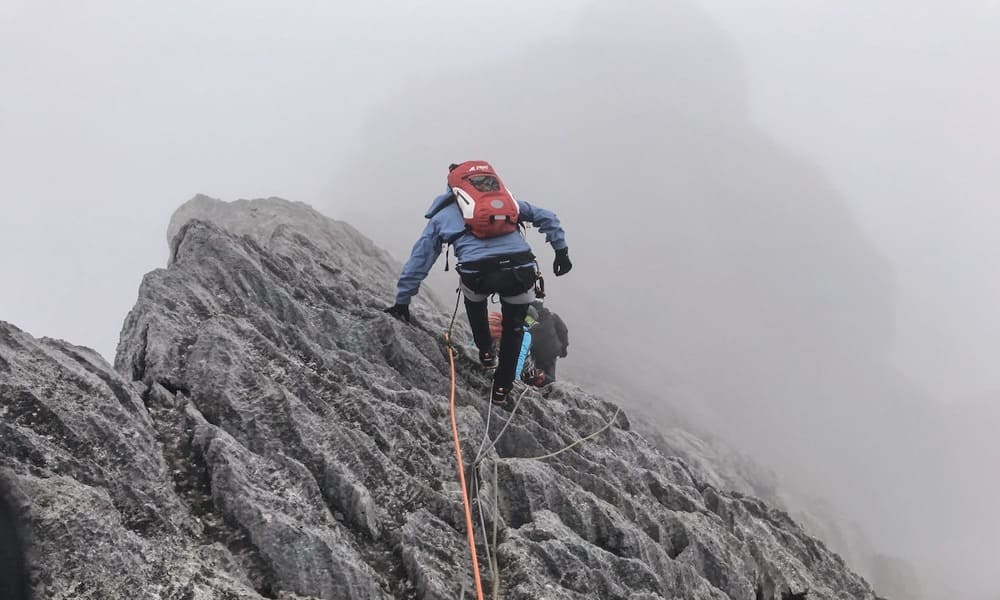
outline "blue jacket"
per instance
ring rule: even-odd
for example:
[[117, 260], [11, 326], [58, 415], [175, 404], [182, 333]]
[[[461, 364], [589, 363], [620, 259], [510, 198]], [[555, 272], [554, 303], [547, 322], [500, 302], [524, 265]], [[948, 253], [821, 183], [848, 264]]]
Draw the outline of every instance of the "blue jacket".
[[[416, 295], [422, 282], [439, 256], [443, 244], [452, 242], [457, 262], [468, 262], [531, 251], [530, 246], [519, 231], [488, 239], [480, 239], [466, 232], [466, 225], [460, 209], [454, 200], [449, 190], [435, 199], [425, 216], [429, 220], [421, 236], [414, 245], [409, 259], [405, 264], [398, 282], [396, 304], [409, 304], [412, 296]], [[546, 241], [555, 249], [566, 248], [565, 234], [556, 215], [549, 211], [519, 200], [519, 222], [533, 223], [546, 237]]]

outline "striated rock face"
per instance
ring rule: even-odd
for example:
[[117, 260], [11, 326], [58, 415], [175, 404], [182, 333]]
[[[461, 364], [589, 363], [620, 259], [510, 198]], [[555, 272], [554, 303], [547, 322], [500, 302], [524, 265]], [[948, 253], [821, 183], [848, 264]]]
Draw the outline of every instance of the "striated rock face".
[[[124, 326], [114, 371], [91, 351], [51, 340], [36, 340], [7, 324], [0, 324], [0, 466], [33, 530], [34, 582], [47, 598], [203, 598], [454, 599], [474, 589], [448, 412], [449, 358], [441, 335], [448, 327], [450, 308], [426, 298], [414, 308], [418, 324], [403, 324], [380, 312], [392, 296], [398, 265], [351, 227], [327, 219], [307, 207], [275, 199], [227, 204], [200, 197], [181, 207], [171, 224], [171, 266], [148, 274]], [[457, 358], [457, 417], [474, 505], [479, 560], [487, 592], [495, 582], [507, 599], [654, 598], [769, 600], [808, 588], [812, 599], [875, 599], [869, 585], [783, 513], [750, 496], [725, 491], [679, 457], [670, 456], [632, 430], [627, 417], [612, 404], [566, 383], [524, 392], [512, 419], [508, 411], [489, 411], [487, 380], [463, 346]], [[603, 428], [597, 436], [556, 455], [539, 459]], [[461, 321], [454, 332], [460, 346], [469, 342]]]
[[212, 525], [201, 519], [170, 458], [165, 448], [185, 434], [158, 420], [131, 385], [92, 350], [49, 339], [37, 340], [7, 323], [0, 322], [0, 474], [7, 483], [14, 504], [20, 506], [30, 526], [32, 577], [38, 598], [198, 598], [241, 597], [254, 590], [226, 547], [210, 534]]

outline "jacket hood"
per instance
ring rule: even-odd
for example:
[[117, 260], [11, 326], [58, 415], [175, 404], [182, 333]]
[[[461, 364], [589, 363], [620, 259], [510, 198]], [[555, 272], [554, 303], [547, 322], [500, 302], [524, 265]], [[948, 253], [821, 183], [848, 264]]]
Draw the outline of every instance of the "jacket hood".
[[436, 197], [425, 214], [425, 218], [429, 219], [431, 218], [450, 203], [454, 201], [454, 199], [450, 188], [446, 188], [444, 193]]

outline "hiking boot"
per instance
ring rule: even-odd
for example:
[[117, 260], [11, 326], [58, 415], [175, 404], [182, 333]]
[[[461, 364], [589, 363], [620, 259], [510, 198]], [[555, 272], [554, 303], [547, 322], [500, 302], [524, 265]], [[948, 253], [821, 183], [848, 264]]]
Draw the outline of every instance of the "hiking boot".
[[506, 407], [509, 393], [509, 389], [501, 387], [493, 388], [491, 401], [495, 405], [501, 407]]
[[498, 360], [496, 355], [492, 350], [485, 350], [487, 351], [480, 350], [479, 355], [481, 364], [484, 368], [489, 369], [495, 369], [498, 364]]

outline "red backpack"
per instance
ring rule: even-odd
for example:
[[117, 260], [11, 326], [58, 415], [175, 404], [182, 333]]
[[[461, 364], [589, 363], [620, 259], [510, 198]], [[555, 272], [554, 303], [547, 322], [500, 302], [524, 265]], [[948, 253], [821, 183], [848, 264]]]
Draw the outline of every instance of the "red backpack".
[[518, 226], [519, 206], [490, 164], [485, 161], [466, 161], [452, 168], [448, 177], [448, 184], [462, 212], [468, 230], [477, 238], [491, 238], [516, 231]]

